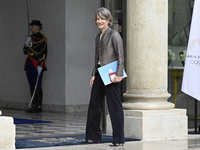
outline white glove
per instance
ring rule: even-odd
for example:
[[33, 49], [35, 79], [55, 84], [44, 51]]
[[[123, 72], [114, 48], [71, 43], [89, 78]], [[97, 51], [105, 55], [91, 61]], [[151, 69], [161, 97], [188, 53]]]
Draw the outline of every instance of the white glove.
[[28, 37], [27, 35], [25, 43], [25, 47], [32, 47], [32, 39], [29, 35]]
[[41, 66], [38, 66], [37, 69], [39, 76], [41, 74], [42, 68]]

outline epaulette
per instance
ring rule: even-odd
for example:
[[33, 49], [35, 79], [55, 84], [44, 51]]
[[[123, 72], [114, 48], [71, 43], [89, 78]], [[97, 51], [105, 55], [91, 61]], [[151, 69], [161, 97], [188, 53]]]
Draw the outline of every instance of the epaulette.
[[43, 34], [42, 34], [44, 38], [48, 38]]

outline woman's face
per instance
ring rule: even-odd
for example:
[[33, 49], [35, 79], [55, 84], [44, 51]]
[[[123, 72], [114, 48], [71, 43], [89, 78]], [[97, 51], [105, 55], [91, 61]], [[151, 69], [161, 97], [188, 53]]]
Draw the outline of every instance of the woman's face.
[[110, 20], [105, 20], [107, 19], [101, 18], [98, 14], [97, 16], [96, 23], [99, 28], [99, 29], [104, 30], [107, 28], [108, 28], [108, 23], [109, 25]]

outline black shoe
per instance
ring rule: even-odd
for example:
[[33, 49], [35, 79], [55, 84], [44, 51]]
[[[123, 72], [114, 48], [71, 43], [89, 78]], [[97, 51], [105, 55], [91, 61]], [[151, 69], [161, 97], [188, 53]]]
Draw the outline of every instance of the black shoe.
[[26, 110], [27, 113], [37, 113], [42, 112], [42, 107], [34, 105], [32, 108]]
[[34, 107], [27, 109], [26, 111], [27, 113], [31, 113], [32, 112], [32, 108]]
[[87, 144], [95, 143], [99, 143], [99, 140], [81, 140], [85, 143], [89, 143]]
[[95, 141], [91, 140], [81, 140], [85, 143], [93, 143]]
[[32, 110], [36, 108], [36, 105], [33, 104], [32, 107], [26, 110], [27, 113], [32, 113]]
[[108, 145], [111, 147], [114, 147], [123, 146], [123, 143], [113, 143]]
[[31, 113], [37, 113], [42, 112], [42, 108], [38, 106], [36, 108], [32, 109]]

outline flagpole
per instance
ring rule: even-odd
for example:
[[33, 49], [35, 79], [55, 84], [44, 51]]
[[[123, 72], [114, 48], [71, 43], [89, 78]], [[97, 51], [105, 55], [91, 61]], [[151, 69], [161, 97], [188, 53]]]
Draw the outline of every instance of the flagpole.
[[197, 134], [197, 100], [195, 98], [195, 134]]
[[194, 131], [190, 131], [187, 133], [192, 134], [200, 134], [200, 129], [198, 132], [197, 128], [198, 130], [197, 126], [198, 122], [198, 110], [197, 112], [198, 108], [197, 104], [198, 100], [197, 99], [193, 99], [195, 100], [195, 107], [194, 111], [195, 115], [194, 122], [194, 126], [195, 130]]

